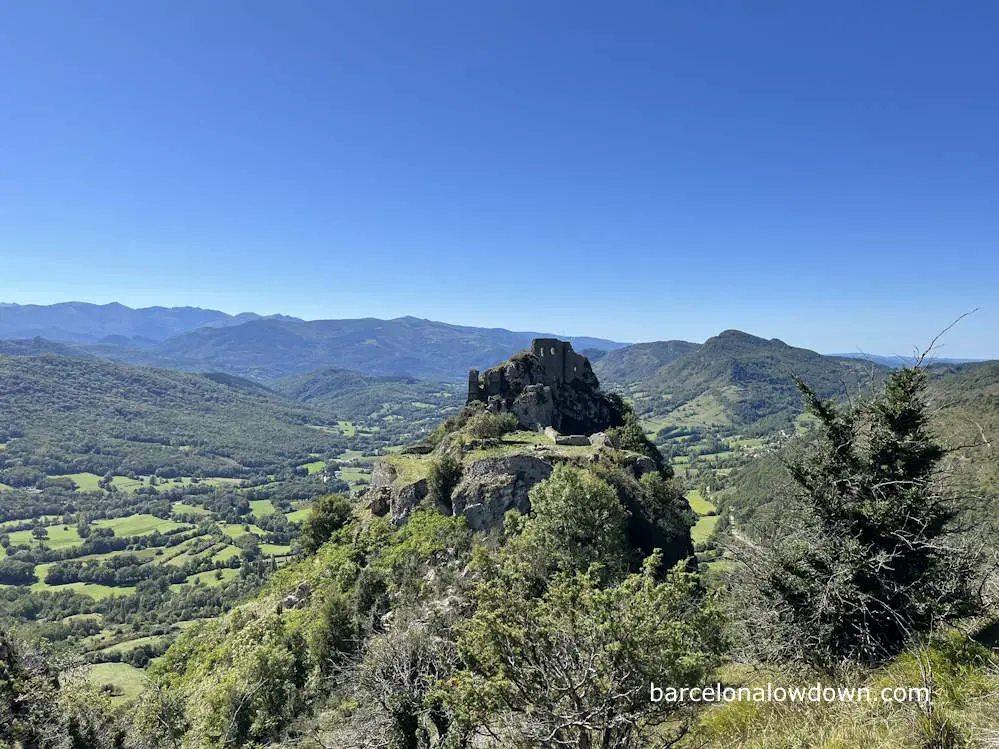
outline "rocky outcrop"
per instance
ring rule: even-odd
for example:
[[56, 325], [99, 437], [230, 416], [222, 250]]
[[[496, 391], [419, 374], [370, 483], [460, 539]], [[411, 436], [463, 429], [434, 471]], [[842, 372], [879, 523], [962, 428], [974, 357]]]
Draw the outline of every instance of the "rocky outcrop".
[[591, 445], [590, 438], [585, 435], [557, 435], [554, 439], [555, 444], [562, 446], [587, 446]]
[[307, 581], [301, 581], [294, 592], [287, 595], [282, 601], [282, 605], [283, 609], [294, 609], [303, 605], [308, 601], [311, 595], [311, 587]]
[[414, 508], [429, 494], [426, 478], [410, 482], [400, 481], [397, 469], [392, 463], [381, 459], [374, 464], [369, 488], [366, 496], [372, 514], [379, 516], [390, 514], [393, 521], [400, 523], [406, 520]]
[[[517, 454], [508, 456], [476, 460], [465, 466], [461, 480], [452, 494], [450, 506], [436, 508], [446, 514], [464, 515], [472, 529], [481, 530], [501, 526], [506, 512], [513, 508], [525, 513], [530, 511], [529, 489], [550, 475], [558, 458], [550, 454], [544, 455]], [[423, 478], [412, 481], [401, 480], [397, 469], [390, 462], [383, 460], [376, 463], [369, 488], [365, 496], [372, 514], [379, 516], [389, 515], [397, 523], [404, 522], [416, 507], [428, 494], [427, 480]]]
[[525, 514], [530, 511], [529, 490], [552, 473], [553, 464], [534, 455], [520, 454], [512, 456], [482, 459], [467, 467], [460, 482], [452, 495], [453, 514], [463, 514], [472, 530], [483, 530], [502, 526], [505, 513], [513, 508]]
[[[487, 531], [503, 527], [505, 513], [513, 509], [525, 514], [531, 512], [530, 489], [551, 475], [556, 465], [563, 462], [584, 465], [604, 459], [619, 467], [614, 484], [621, 496], [635, 498], [643, 496], [638, 479], [657, 470], [655, 462], [646, 455], [615, 449], [610, 435], [596, 433], [589, 439], [591, 451], [573, 451], [556, 444], [524, 444], [519, 452], [472, 458], [472, 453], [495, 440], [482, 440], [467, 446], [460, 480], [447, 501], [439, 504], [436, 509], [443, 514], [464, 516], [470, 528], [476, 531]], [[394, 522], [403, 524], [428, 495], [427, 480], [407, 463], [403, 472], [388, 459], [376, 462], [367, 496], [369, 509], [376, 515], [390, 515]], [[676, 526], [678, 535], [665, 535], [656, 517], [662, 508], [647, 508], [638, 503], [628, 507], [630, 513], [629, 536], [648, 553], [656, 546], [666, 549], [671, 561], [673, 552], [682, 558], [689, 543], [686, 525], [669, 521], [666, 526]]]
[[523, 352], [488, 370], [480, 377], [476, 370], [470, 371], [467, 404], [483, 403], [489, 411], [514, 413], [522, 427], [536, 431], [551, 427], [562, 433], [586, 435], [622, 424], [624, 415], [619, 402], [602, 392], [587, 358], [574, 352], [569, 343], [552, 339], [535, 339], [530, 352]]
[[[602, 392], [587, 358], [574, 352], [569, 343], [552, 339], [536, 339], [531, 348], [480, 375], [475, 369], [469, 373], [468, 399], [462, 421], [440, 442], [425, 441], [405, 451], [406, 455], [377, 461], [367, 495], [369, 511], [376, 516], [390, 515], [394, 521], [402, 523], [428, 495], [426, 475], [435, 456], [417, 457], [432, 452], [461, 457], [461, 477], [448, 498], [440, 500], [439, 512], [464, 516], [474, 531], [500, 527], [508, 510], [530, 511], [529, 490], [550, 475], [557, 463], [567, 461], [583, 464], [599, 461], [601, 452], [616, 453], [614, 440], [605, 430], [624, 423], [624, 407], [619, 399]], [[471, 429], [461, 432], [461, 424], [470, 423], [480, 411], [514, 414], [521, 428], [545, 432], [552, 441], [544, 444], [483, 436]], [[655, 465], [637, 454], [634, 463], [623, 466], [629, 476], [639, 477]], [[586, 447], [592, 450], [564, 449]]]

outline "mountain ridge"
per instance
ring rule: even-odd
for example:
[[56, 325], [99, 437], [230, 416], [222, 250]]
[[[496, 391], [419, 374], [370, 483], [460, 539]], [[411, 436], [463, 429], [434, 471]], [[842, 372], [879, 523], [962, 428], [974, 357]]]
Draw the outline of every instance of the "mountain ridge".
[[[268, 318], [250, 311], [232, 315], [218, 310], [187, 306], [179, 307], [154, 306], [139, 308], [132, 308], [117, 302], [103, 304], [72, 301], [48, 305], [4, 303], [0, 306], [0, 339], [24, 339], [41, 337], [60, 342], [97, 343], [110, 339], [119, 338], [140, 346], [164, 340], [174, 335], [207, 326], [212, 327], [242, 324], [250, 320]], [[298, 319], [280, 315], [281, 319]]]
[[[688, 343], [682, 354], [675, 345], [673, 355], [663, 356], [664, 363], [657, 367], [655, 356], [644, 356], [643, 377], [629, 379], [621, 377], [614, 360], [623, 361], [634, 355], [627, 349], [612, 352], [595, 364], [595, 372], [611, 386], [631, 396], [637, 410], [644, 418], [686, 427], [707, 427], [737, 428], [749, 431], [765, 431], [789, 425], [801, 410], [801, 400], [793, 377], [798, 376], [823, 398], [842, 397], [871, 383], [888, 370], [882, 365], [848, 358], [823, 355], [809, 349], [793, 347], [778, 339], [766, 339], [729, 328], [699, 345]], [[641, 344], [637, 358], [655, 350], [654, 344]]]
[[[505, 359], [511, 352], [526, 348], [534, 338], [550, 337], [543, 333], [458, 325], [409, 316], [385, 320], [372, 317], [305, 321], [258, 320], [224, 328], [204, 328], [165, 340], [154, 350], [158, 356], [193, 358], [226, 371], [239, 370], [258, 379], [269, 380], [322, 368], [340, 368], [375, 375], [396, 376], [401, 375], [460, 382], [469, 368], [485, 368]], [[620, 348], [628, 344], [585, 336], [566, 338], [589, 347]], [[276, 362], [271, 359], [273, 350], [281, 350], [284, 361]]]
[[[194, 371], [221, 371], [266, 382], [331, 366], [374, 375], [403, 375], [460, 382], [469, 368], [487, 368], [528, 345], [532, 339], [551, 336], [545, 333], [456, 325], [409, 316], [386, 320], [372, 317], [335, 320], [304, 320], [282, 315], [262, 316], [251, 313], [236, 315], [190, 307], [177, 308], [151, 307], [135, 310], [117, 303], [105, 305], [69, 302], [56, 305], [5, 305], [0, 308], [0, 339], [12, 340], [45, 339], [57, 344], [81, 345], [81, 352], [128, 364]], [[589, 336], [569, 336], [578, 348], [617, 349], [628, 344]]]
[[96, 358], [71, 357], [48, 353], [25, 356], [0, 355], [0, 411], [5, 417], [0, 436], [6, 447], [0, 451], [0, 480], [12, 485], [48, 474], [65, 474], [87, 471], [95, 473], [183, 475], [240, 476], [276, 469], [344, 445], [334, 418], [256, 384], [227, 375], [187, 373], [125, 365]]

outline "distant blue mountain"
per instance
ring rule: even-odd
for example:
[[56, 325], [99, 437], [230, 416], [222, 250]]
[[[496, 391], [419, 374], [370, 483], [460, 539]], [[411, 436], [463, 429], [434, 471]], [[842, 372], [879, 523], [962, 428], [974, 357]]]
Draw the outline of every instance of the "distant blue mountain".
[[[67, 302], [50, 305], [22, 305], [7, 303], [0, 304], [0, 339], [28, 339], [39, 337], [54, 341], [81, 343], [107, 343], [145, 349], [168, 338], [204, 327], [222, 327], [240, 324], [263, 317], [254, 313], [232, 315], [216, 310], [187, 307], [154, 307], [135, 309], [116, 303], [102, 305], [80, 302]], [[296, 320], [283, 316], [277, 316], [286, 320]]]
[[[71, 344], [75, 353], [86, 353], [119, 362], [192, 371], [217, 371], [264, 381], [331, 367], [375, 375], [404, 375], [456, 382], [464, 382], [469, 368], [486, 368], [527, 347], [533, 337], [567, 337], [542, 333], [462, 326], [409, 317], [386, 320], [375, 318], [307, 321], [280, 315], [265, 317], [251, 313], [229, 315], [223, 312], [190, 307], [133, 309], [119, 304], [100, 305], [72, 302], [47, 306], [0, 304], [0, 340], [18, 340], [17, 350]], [[606, 339], [569, 336], [576, 350], [611, 351], [628, 345]]]
[[[892, 356], [869, 354], [858, 352], [844, 353], [830, 354], [830, 356], [866, 360], [892, 368], [900, 368], [914, 363], [916, 357], [912, 355], [904, 356], [898, 355]], [[989, 360], [978, 358], [962, 358], [930, 357], [929, 364], [955, 364], [980, 363]]]
[[[405, 375], [457, 382], [465, 381], [469, 368], [487, 368], [528, 347], [533, 337], [554, 337], [546, 333], [509, 331], [504, 329], [461, 326], [411, 317], [387, 320], [373, 318], [311, 321], [259, 320], [222, 328], [205, 328], [172, 338], [159, 344], [152, 352], [159, 358], [199, 362], [203, 368], [267, 380], [329, 367], [376, 375]], [[614, 350], [628, 345], [600, 338], [556, 336], [568, 339], [578, 349]]]

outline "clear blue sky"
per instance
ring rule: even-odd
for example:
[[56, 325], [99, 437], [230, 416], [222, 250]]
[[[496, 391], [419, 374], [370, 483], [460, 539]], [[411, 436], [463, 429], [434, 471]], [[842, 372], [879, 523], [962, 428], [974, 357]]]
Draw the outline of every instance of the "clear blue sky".
[[983, 308], [951, 334], [942, 355], [999, 356], [999, 2], [720, 2], [378, 1], [50, 0], [0, 4], [0, 300], [27, 303], [116, 300], [134, 306], [185, 304], [317, 318], [414, 315], [460, 323], [643, 340], [706, 337], [732, 327], [825, 351], [909, 352], [966, 309]]

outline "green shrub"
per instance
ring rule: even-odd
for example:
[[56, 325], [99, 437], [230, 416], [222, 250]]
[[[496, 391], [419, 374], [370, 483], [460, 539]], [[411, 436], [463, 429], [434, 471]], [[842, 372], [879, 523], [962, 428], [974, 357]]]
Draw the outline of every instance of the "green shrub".
[[665, 478], [670, 478], [673, 474], [672, 468], [666, 462], [656, 446], [649, 440], [640, 421], [633, 411], [628, 411], [623, 425], [609, 430], [610, 437], [616, 440], [619, 448], [644, 455], [650, 458], [654, 463], [658, 472]]
[[301, 539], [303, 548], [308, 554], [313, 554], [350, 520], [352, 513], [352, 506], [349, 500], [341, 494], [330, 494], [318, 498], [313, 505], [301, 531]]
[[431, 459], [427, 477], [428, 496], [437, 506], [451, 507], [451, 495], [461, 478], [462, 470], [462, 465], [460, 460], [448, 451]]
[[603, 565], [602, 575], [612, 579], [628, 569], [628, 556], [626, 530], [629, 513], [619, 500], [614, 488], [594, 472], [566, 464], [559, 464], [550, 476], [529, 491], [532, 509], [529, 527], [530, 543], [545, 552], [557, 568], [566, 572], [585, 572], [591, 564]]
[[354, 652], [360, 646], [360, 633], [357, 620], [354, 614], [355, 608], [354, 602], [349, 595], [335, 591], [324, 603], [318, 613], [309, 632], [308, 641], [311, 660], [316, 666], [321, 677], [328, 676], [345, 654]]
[[510, 413], [495, 414], [488, 412], [482, 412], [474, 415], [470, 418], [464, 428], [471, 436], [482, 439], [498, 438], [505, 434], [515, 430], [520, 426], [516, 417]]

